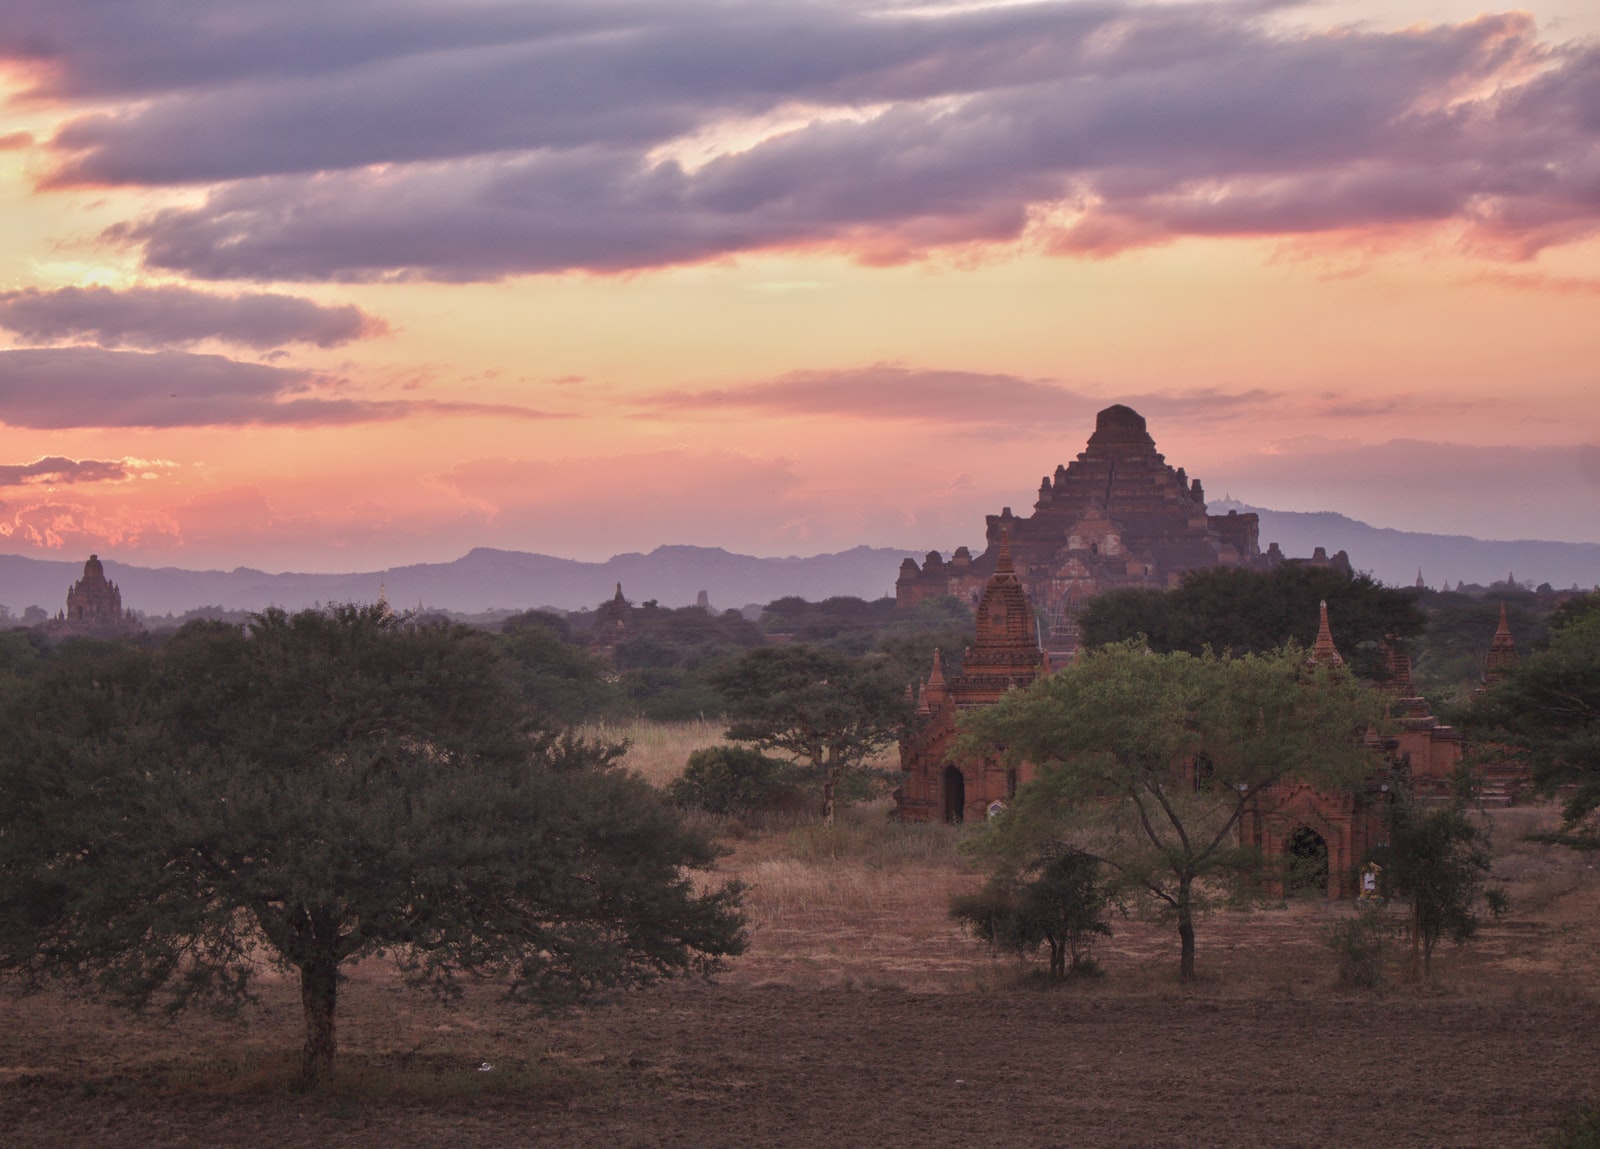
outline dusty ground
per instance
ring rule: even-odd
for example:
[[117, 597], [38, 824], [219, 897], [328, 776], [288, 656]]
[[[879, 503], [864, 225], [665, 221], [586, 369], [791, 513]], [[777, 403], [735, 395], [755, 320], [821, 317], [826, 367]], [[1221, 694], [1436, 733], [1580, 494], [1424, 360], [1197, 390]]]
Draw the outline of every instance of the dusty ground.
[[0, 1001], [0, 1149], [25, 1146], [546, 1145], [1532, 1146], [1566, 1106], [1600, 1096], [1600, 877], [1582, 856], [1516, 842], [1535, 814], [1502, 813], [1499, 871], [1516, 900], [1513, 914], [1463, 950], [1441, 949], [1433, 989], [1396, 986], [1380, 994], [1339, 991], [1320, 931], [1342, 908], [1315, 901], [1207, 918], [1198, 934], [1202, 984], [1181, 992], [1173, 982], [1176, 942], [1168, 926], [1127, 920], [1100, 953], [1108, 976], [1093, 984], [1042, 992], [1009, 959], [993, 960], [944, 921], [944, 899], [976, 881], [954, 855], [947, 831], [908, 837], [860, 823], [831, 838], [803, 830], [746, 837], [727, 866], [752, 882], [753, 948], [715, 985], [667, 985], [550, 1022], [501, 1006], [485, 986], [452, 1012], [404, 992], [375, 961], [355, 969], [341, 1003], [341, 1084], [333, 1092], [300, 1098], [282, 1087], [298, 1037], [297, 994], [282, 984], [237, 1023], [192, 1016], [168, 1027], [50, 996]]

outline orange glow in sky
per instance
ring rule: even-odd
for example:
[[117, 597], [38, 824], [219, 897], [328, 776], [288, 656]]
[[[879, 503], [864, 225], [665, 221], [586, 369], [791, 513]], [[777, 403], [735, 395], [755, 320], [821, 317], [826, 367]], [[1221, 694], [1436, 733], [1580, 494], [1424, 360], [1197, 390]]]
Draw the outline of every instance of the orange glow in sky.
[[317, 6], [280, 0], [188, 18], [176, 6], [65, 1], [0, 15], [0, 552], [77, 558], [91, 551], [142, 565], [347, 571], [453, 558], [478, 544], [591, 559], [678, 542], [759, 554], [978, 544], [985, 512], [1030, 507], [1040, 478], [1081, 450], [1099, 408], [1122, 401], [1143, 413], [1161, 451], [1220, 496], [1281, 510], [1336, 510], [1384, 527], [1495, 537], [1600, 542], [1600, 17], [1576, 2], [1489, 13], [1445, 0], [1252, 11], [1210, 4], [1007, 5], [517, 2], [433, 12], [376, 0]]

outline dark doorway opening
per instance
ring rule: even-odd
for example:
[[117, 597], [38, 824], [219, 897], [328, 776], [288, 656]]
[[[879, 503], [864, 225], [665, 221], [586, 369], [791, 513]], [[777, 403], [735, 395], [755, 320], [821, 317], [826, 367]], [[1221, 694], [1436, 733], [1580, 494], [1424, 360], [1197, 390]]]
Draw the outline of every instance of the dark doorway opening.
[[964, 821], [965, 794], [964, 777], [960, 769], [954, 766], [947, 766], [943, 772], [944, 821], [948, 823], [960, 823]]
[[1285, 843], [1285, 859], [1287, 866], [1285, 893], [1302, 893], [1325, 892], [1327, 887], [1329, 862], [1326, 839], [1309, 827], [1302, 824], [1292, 832]]

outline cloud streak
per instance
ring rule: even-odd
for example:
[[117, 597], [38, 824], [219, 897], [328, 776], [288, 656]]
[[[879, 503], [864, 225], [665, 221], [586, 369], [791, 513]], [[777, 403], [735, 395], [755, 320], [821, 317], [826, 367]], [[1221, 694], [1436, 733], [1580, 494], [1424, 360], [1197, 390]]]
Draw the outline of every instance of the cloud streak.
[[151, 349], [190, 345], [207, 339], [263, 350], [297, 342], [327, 349], [386, 332], [388, 325], [353, 306], [327, 307], [303, 298], [274, 293], [214, 294], [176, 286], [113, 289], [106, 287], [69, 287], [55, 290], [27, 289], [0, 293], [0, 328], [11, 330], [28, 343], [45, 344], [80, 338], [109, 349], [124, 346]]
[[51, 139], [54, 184], [201, 185], [205, 201], [126, 222], [107, 236], [140, 248], [149, 266], [215, 280], [479, 280], [567, 271], [626, 272], [769, 250], [834, 249], [877, 263], [920, 259], [947, 247], [1018, 243], [1066, 255], [1096, 258], [1189, 236], [1283, 236], [1441, 229], [1498, 258], [1520, 258], [1594, 232], [1600, 216], [1600, 46], [1551, 46], [1521, 12], [1394, 32], [1354, 29], [1275, 31], [1255, 5], [1142, 5], [1102, 0], [909, 13], [864, 5], [743, 3], [479, 5], [435, 13], [369, 0], [328, 13], [297, 0], [275, 0], [243, 19], [187, 20], [180, 6], [112, 4], [93, 21], [76, 5], [29, 5], [0, 19], [0, 54], [41, 70], [40, 94], [91, 104]]
[[92, 427], [291, 426], [333, 426], [398, 419], [417, 414], [481, 415], [534, 419], [555, 417], [542, 412], [514, 406], [421, 400], [413, 401], [325, 398], [309, 392], [318, 379], [309, 371], [235, 361], [223, 356], [170, 351], [138, 352], [75, 347], [0, 351], [0, 422], [13, 427], [52, 429]]
[[52, 486], [121, 481], [130, 477], [127, 460], [78, 460], [50, 455], [26, 464], [0, 465], [0, 489], [29, 486]]
[[1211, 389], [1123, 396], [1113, 400], [1076, 391], [1049, 381], [1002, 374], [919, 368], [897, 363], [883, 363], [857, 369], [791, 372], [774, 379], [731, 388], [666, 392], [640, 400], [640, 408], [653, 415], [747, 412], [786, 417], [848, 418], [942, 425], [962, 429], [1053, 432], [1090, 423], [1095, 412], [1117, 400], [1159, 417], [1181, 417], [1191, 421], [1231, 417], [1242, 408], [1257, 409], [1276, 397], [1261, 389], [1232, 393]]

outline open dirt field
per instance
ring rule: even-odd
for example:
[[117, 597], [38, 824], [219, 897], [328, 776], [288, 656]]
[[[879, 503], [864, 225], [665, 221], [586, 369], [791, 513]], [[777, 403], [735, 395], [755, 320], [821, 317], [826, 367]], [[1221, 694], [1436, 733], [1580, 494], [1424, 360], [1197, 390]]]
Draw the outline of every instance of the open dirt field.
[[280, 982], [237, 1022], [192, 1016], [168, 1026], [49, 996], [0, 1001], [0, 1146], [387, 1146], [646, 1145], [1533, 1146], [1567, 1106], [1600, 1096], [1600, 877], [1586, 857], [1517, 841], [1538, 814], [1502, 811], [1497, 868], [1515, 900], [1512, 914], [1463, 950], [1440, 949], [1434, 988], [1340, 991], [1320, 931], [1345, 908], [1314, 900], [1207, 918], [1199, 931], [1200, 986], [1175, 986], [1176, 940], [1168, 926], [1128, 919], [1099, 953], [1108, 976], [1095, 983], [1041, 991], [1011, 960], [989, 957], [943, 918], [948, 893], [977, 883], [955, 852], [953, 830], [883, 829], [868, 810], [830, 834], [809, 827], [742, 836], [724, 868], [751, 883], [752, 948], [714, 985], [667, 985], [549, 1021], [500, 1005], [487, 985], [451, 1011], [403, 991], [377, 961], [355, 968], [341, 1000], [340, 1084], [304, 1098], [284, 1088], [298, 1036], [298, 994]]

